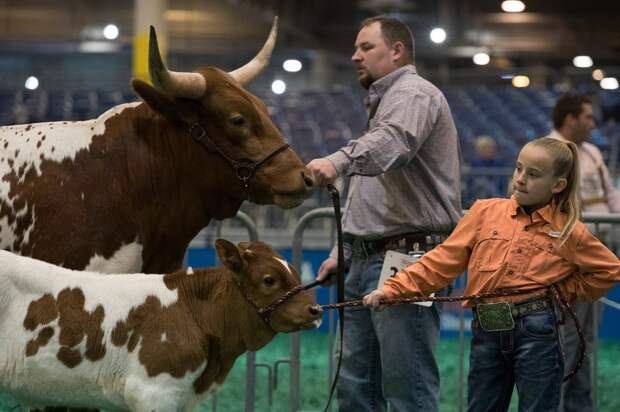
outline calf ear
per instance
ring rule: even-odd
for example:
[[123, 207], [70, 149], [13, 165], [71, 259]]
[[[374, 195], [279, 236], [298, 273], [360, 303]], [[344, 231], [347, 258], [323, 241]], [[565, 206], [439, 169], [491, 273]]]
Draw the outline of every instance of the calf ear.
[[226, 240], [222, 239], [216, 239], [215, 244], [219, 260], [227, 267], [231, 270], [236, 273], [240, 273], [245, 269], [246, 263], [242, 257], [240, 253], [238, 248], [232, 243]]

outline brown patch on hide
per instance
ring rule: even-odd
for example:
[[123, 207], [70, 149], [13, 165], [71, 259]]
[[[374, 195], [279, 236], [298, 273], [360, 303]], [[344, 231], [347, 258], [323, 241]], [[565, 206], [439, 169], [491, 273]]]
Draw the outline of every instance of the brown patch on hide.
[[[24, 322], [26, 329], [33, 330], [39, 325], [48, 323], [58, 318], [58, 341], [61, 346], [56, 357], [68, 367], [72, 368], [78, 365], [84, 357], [91, 361], [100, 360], [105, 354], [106, 349], [103, 340], [102, 324], [104, 317], [103, 307], [99, 304], [91, 313], [84, 308], [85, 298], [81, 288], [67, 288], [60, 291], [55, 300], [51, 294], [47, 294], [37, 300], [30, 303]], [[50, 331], [39, 333], [38, 337], [29, 341], [26, 356], [34, 356], [39, 349], [48, 343], [54, 331], [50, 326]], [[82, 354], [77, 346], [86, 338], [84, 353]]]
[[39, 333], [36, 339], [31, 340], [27, 343], [26, 350], [26, 357], [35, 356], [41, 346], [42, 347], [46, 345], [54, 334], [54, 329], [51, 327], [44, 327]]
[[33, 301], [29, 304], [26, 316], [23, 322], [23, 326], [28, 330], [33, 331], [40, 325], [44, 325], [49, 323], [56, 319], [58, 315], [58, 312], [55, 299], [51, 294], [45, 294], [40, 299]]

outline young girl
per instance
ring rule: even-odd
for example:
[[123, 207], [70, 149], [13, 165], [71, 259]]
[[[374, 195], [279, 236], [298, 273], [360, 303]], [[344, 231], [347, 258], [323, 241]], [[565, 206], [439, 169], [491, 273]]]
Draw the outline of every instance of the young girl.
[[[464, 295], [480, 294], [500, 289], [528, 290], [555, 283], [569, 303], [576, 299], [591, 301], [597, 299], [620, 280], [620, 260], [598, 241], [578, 219], [580, 213], [578, 161], [576, 145], [549, 138], [541, 138], [527, 143], [519, 154], [513, 176], [513, 196], [509, 199], [478, 200], [445, 242], [426, 254], [415, 264], [408, 267], [386, 281], [383, 287], [368, 294], [364, 299], [365, 306], [380, 308], [380, 300], [427, 295], [447, 285], [467, 269], [469, 278]], [[544, 289], [523, 295], [465, 302], [464, 306], [473, 308], [468, 401], [470, 411], [507, 411], [515, 382], [519, 396], [519, 411], [555, 411], [559, 408], [560, 390], [564, 369], [563, 357], [558, 339], [558, 328], [551, 301]]]

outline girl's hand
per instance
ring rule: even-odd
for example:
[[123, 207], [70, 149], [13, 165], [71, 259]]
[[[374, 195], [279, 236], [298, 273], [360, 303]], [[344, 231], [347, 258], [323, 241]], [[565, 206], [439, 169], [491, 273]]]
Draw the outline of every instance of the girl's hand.
[[381, 299], [385, 299], [385, 294], [379, 289], [373, 291], [369, 294], [363, 298], [363, 302], [366, 307], [370, 307], [378, 311], [383, 310], [385, 306], [380, 303]]

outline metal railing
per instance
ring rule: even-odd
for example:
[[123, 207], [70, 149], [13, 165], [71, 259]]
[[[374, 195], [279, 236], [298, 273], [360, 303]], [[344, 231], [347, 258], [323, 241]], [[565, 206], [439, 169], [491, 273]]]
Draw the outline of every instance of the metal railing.
[[[290, 364], [290, 411], [295, 412], [300, 411], [300, 356], [301, 340], [300, 333], [292, 333], [291, 338], [291, 346], [290, 359], [279, 359], [273, 366], [265, 364], [256, 364], [256, 352], [247, 352], [246, 363], [245, 412], [255, 412], [255, 401], [256, 371], [257, 367], [263, 367], [267, 369], [268, 375], [269, 404], [271, 405], [271, 392], [274, 388], [279, 366], [285, 364]], [[302, 262], [304, 231], [313, 220], [326, 218], [334, 220], [334, 212], [332, 208], [325, 207], [312, 210], [306, 213], [299, 219], [294, 231], [292, 242], [292, 265], [301, 272]], [[459, 348], [458, 397], [458, 411], [464, 411], [465, 365], [465, 312], [461, 306], [459, 312], [459, 332], [458, 336]], [[620, 224], [620, 214], [592, 213], [583, 213], [582, 220], [586, 223], [594, 225], [594, 231], [595, 235], [600, 233], [600, 224]], [[328, 312], [329, 362], [329, 378], [333, 376], [333, 366], [332, 351], [335, 339], [336, 317], [333, 311]], [[597, 359], [598, 339], [595, 333], [593, 346], [591, 350], [593, 396], [595, 406], [597, 403]], [[248, 215], [240, 211], [235, 218], [248, 230], [249, 240], [254, 241], [259, 238], [255, 223]], [[612, 308], [620, 310], [620, 303], [602, 297], [599, 302]], [[466, 281], [466, 276], [460, 276], [455, 282], [456, 289], [463, 289]], [[334, 243], [334, 221], [332, 223], [331, 237], [327, 246], [331, 247]], [[217, 400], [214, 394], [212, 405], [212, 412], [216, 412]], [[593, 320], [594, 327], [598, 326], [598, 315], [596, 310]], [[216, 237], [221, 237], [221, 223], [218, 222]], [[330, 300], [334, 297], [333, 286], [330, 290]]]

